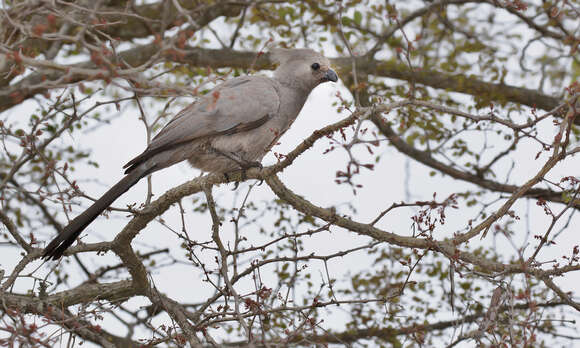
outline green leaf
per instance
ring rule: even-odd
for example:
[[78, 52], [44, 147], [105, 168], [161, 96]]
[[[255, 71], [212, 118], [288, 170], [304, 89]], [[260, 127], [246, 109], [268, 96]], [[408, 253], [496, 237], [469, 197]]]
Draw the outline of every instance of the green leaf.
[[360, 25], [362, 21], [362, 15], [360, 11], [355, 11], [354, 18], [354, 22], [358, 25]]

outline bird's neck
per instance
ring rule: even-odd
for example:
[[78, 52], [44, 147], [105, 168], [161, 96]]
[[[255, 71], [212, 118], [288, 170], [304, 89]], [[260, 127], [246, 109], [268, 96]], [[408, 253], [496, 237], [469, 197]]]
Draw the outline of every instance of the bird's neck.
[[285, 89], [285, 93], [286, 93], [296, 100], [304, 100], [304, 102], [312, 90], [310, 87], [306, 87], [302, 84], [297, 81], [287, 79], [283, 81], [277, 80], [281, 86], [281, 87]]
[[310, 85], [304, 81], [296, 77], [296, 75], [286, 67], [281, 67], [274, 72], [274, 79], [283, 86], [288, 89], [302, 94], [306, 97], [312, 90], [315, 86]]
[[305, 103], [310, 91], [305, 91], [301, 89], [297, 89], [292, 86], [281, 84], [281, 87], [283, 90], [281, 94], [282, 96], [281, 101], [280, 110], [284, 110], [281, 115], [284, 120], [290, 124], [294, 121], [297, 116]]

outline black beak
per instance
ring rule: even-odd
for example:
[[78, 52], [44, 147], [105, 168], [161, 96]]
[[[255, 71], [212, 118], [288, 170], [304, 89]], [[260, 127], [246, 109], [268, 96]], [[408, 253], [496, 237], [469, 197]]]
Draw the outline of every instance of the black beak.
[[338, 77], [336, 73], [336, 72], [331, 69], [328, 69], [325, 73], [322, 79], [323, 82], [329, 81], [336, 82], [338, 81]]

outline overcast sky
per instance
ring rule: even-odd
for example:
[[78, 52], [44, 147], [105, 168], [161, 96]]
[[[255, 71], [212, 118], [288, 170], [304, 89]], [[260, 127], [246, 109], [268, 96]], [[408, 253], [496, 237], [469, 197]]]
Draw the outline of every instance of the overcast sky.
[[[334, 183], [336, 171], [344, 169], [347, 159], [346, 153], [340, 149], [323, 155], [329, 140], [322, 139], [279, 176], [283, 182], [297, 194], [305, 196], [313, 203], [324, 207], [335, 206], [341, 212], [351, 214], [346, 203], [356, 206], [358, 210], [353, 219], [362, 222], [370, 222], [383, 210], [394, 202], [405, 200], [431, 200], [435, 191], [439, 200], [452, 193], [476, 189], [474, 185], [459, 182], [439, 175], [429, 176], [430, 169], [414, 161], [408, 160], [384, 141], [375, 151], [381, 158], [374, 171], [365, 171], [355, 179], [364, 186], [353, 195], [351, 187]], [[122, 166], [145, 149], [146, 143], [145, 131], [136, 108], [128, 107], [108, 125], [87, 133], [77, 133], [62, 138], [76, 147], [91, 150], [90, 160], [99, 163], [100, 168], [78, 165], [72, 178], [79, 181], [81, 190], [94, 197], [98, 197], [123, 176]], [[340, 84], [327, 83], [314, 90], [294, 125], [281, 139], [281, 144], [273, 148], [276, 152], [287, 153], [315, 130], [341, 119], [332, 103], [337, 101], [336, 91], [348, 98], [349, 92]], [[161, 269], [151, 275], [155, 285], [174, 299], [189, 303], [203, 300], [206, 295], [213, 293], [211, 286], [201, 282], [203, 276], [187, 265]], [[369, 243], [368, 238], [334, 228], [332, 233], [324, 233], [312, 238], [305, 238], [306, 246], [305, 255], [313, 252], [322, 255]], [[514, 240], [520, 247], [528, 229], [532, 235], [544, 232], [550, 223], [541, 207], [521, 201], [513, 207], [521, 218], [515, 225], [519, 232]], [[122, 213], [111, 213], [110, 218], [100, 217], [83, 232], [85, 242], [94, 242], [112, 239], [131, 218]], [[199, 175], [199, 171], [183, 163], [153, 174], [153, 190], [157, 197], [166, 191]], [[179, 248], [180, 240], [155, 220], [144, 229], [134, 243], [157, 248], [169, 247], [176, 256], [185, 254]], [[545, 161], [545, 155], [536, 161], [537, 146], [530, 145], [517, 151], [517, 169], [511, 172], [510, 183], [521, 184], [530, 178]], [[338, 278], [348, 273], [352, 274], [369, 267], [372, 259], [362, 251], [329, 263], [333, 277]], [[538, 259], [547, 261], [570, 253], [572, 246], [578, 244], [578, 217], [574, 217], [568, 232], [562, 235], [558, 245], [544, 248]], [[413, 209], [399, 209], [385, 217], [378, 226], [388, 231], [403, 235], [411, 235]], [[191, 210], [191, 196], [185, 200], [187, 225], [198, 241], [211, 239], [211, 221], [208, 215], [194, 214]], [[436, 238], [443, 239], [466, 227], [466, 216], [474, 215], [475, 210], [447, 210], [447, 224], [435, 233]], [[113, 204], [118, 207], [145, 200], [146, 180], [142, 181]], [[555, 167], [549, 176], [552, 180], [559, 181], [562, 176], [578, 174], [580, 162], [577, 157]], [[480, 244], [497, 248], [500, 254], [514, 254], [514, 248], [500, 236], [495, 244], [490, 233], [484, 241], [474, 240], [469, 245], [474, 248]], [[219, 205], [229, 208], [235, 203], [232, 184], [213, 189]], [[250, 199], [267, 201], [275, 198], [267, 184], [253, 188]], [[112, 263], [115, 257], [110, 253], [105, 257], [83, 254], [81, 259], [94, 267], [102, 266], [106, 262]], [[11, 270], [17, 260], [18, 251], [12, 249], [0, 255], [2, 269]], [[182, 224], [176, 206], [162, 216], [167, 224], [179, 230]], [[558, 278], [554, 281], [567, 291], [578, 290], [578, 281], [571, 276], [564, 278]], [[31, 102], [9, 111], [12, 120], [31, 112]], [[255, 230], [248, 228], [242, 232], [249, 239], [264, 240]], [[556, 133], [554, 127], [543, 125], [540, 130], [548, 139]], [[309, 270], [314, 274], [324, 274], [323, 264], [313, 263]], [[496, 168], [499, 180], [503, 180], [510, 169], [506, 162], [505, 168]], [[339, 316], [327, 322], [330, 327], [342, 328]], [[16, 286], [24, 290], [32, 283], [24, 278]], [[270, 153], [262, 162], [266, 166], [275, 162], [274, 156]], [[225, 236], [231, 235], [231, 226], [226, 222], [222, 230]], [[155, 107], [146, 107], [148, 116], [155, 117]], [[242, 183], [237, 190], [245, 193], [249, 183]], [[529, 239], [528, 256], [535, 243], [534, 239]], [[252, 284], [246, 283], [241, 286], [251, 290]], [[87, 200], [79, 199], [86, 208]], [[557, 212], [563, 207], [555, 204]], [[484, 200], [491, 200], [491, 196], [484, 196]], [[151, 99], [143, 98], [147, 105]], [[272, 288], [277, 284], [264, 284]], [[481, 140], [470, 139], [474, 144]], [[366, 150], [361, 146], [361, 156]], [[205, 199], [199, 193], [196, 198]], [[366, 155], [370, 162], [373, 156]], [[265, 280], [272, 279], [263, 274]], [[77, 208], [74, 215], [82, 210]], [[46, 240], [53, 237], [45, 235]]]

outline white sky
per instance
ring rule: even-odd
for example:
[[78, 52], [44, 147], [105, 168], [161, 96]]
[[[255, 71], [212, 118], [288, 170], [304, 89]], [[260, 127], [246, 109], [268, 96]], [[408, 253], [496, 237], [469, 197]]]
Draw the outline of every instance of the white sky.
[[[474, 189], [472, 185], [439, 176], [430, 177], [428, 168], [414, 161], [406, 162], [406, 158], [384, 142], [376, 151], [383, 158], [373, 171], [365, 171], [356, 179], [365, 186], [353, 197], [350, 186], [334, 184], [336, 171], [344, 168], [346, 156], [342, 149], [323, 156], [328, 141], [320, 141], [279, 176], [283, 182], [298, 194], [305, 196], [313, 203], [325, 207], [337, 205], [347, 213], [344, 203], [350, 203], [357, 207], [358, 213], [353, 218], [358, 221], [369, 222], [392, 203], [405, 200], [405, 181], [412, 193], [411, 200], [430, 200], [436, 191], [438, 199], [443, 199], [451, 193]], [[92, 150], [90, 159], [98, 163], [100, 168], [78, 165], [73, 178], [79, 180], [81, 190], [94, 197], [98, 197], [123, 176], [122, 166], [146, 147], [145, 133], [137, 111], [128, 107], [123, 116], [113, 119], [111, 126], [98, 128], [93, 132], [64, 137], [63, 141], [70, 142], [78, 147]], [[281, 139], [281, 144], [273, 149], [278, 152], [287, 153], [315, 130], [336, 121], [341, 117], [331, 105], [336, 99], [336, 90], [348, 97], [348, 91], [340, 84], [327, 83], [314, 90], [294, 125]], [[186, 266], [173, 266], [151, 274], [155, 285], [173, 299], [190, 303], [199, 301], [213, 292], [212, 288], [201, 281], [201, 274]], [[368, 238], [334, 228], [332, 233], [321, 234], [313, 238], [305, 238], [306, 246], [304, 253], [328, 254], [368, 242]], [[100, 217], [83, 232], [85, 243], [112, 239], [130, 219], [123, 214], [111, 213], [111, 218]], [[183, 163], [153, 174], [153, 186], [157, 197], [169, 189], [199, 175], [199, 171]], [[134, 243], [158, 248], [169, 247], [174, 254], [183, 255], [176, 237], [157, 222], [152, 222], [139, 235]], [[513, 206], [522, 218], [515, 226], [520, 232], [515, 238], [516, 242], [525, 235], [525, 230], [529, 225], [532, 234], [542, 234], [550, 223], [541, 208], [532, 203], [529, 207], [530, 219], [525, 219], [526, 205], [523, 201]], [[531, 178], [542, 162], [534, 160], [538, 146], [525, 146], [517, 151], [518, 168], [512, 173], [511, 182], [520, 184]], [[341, 259], [334, 259], [329, 265], [333, 278], [339, 278], [348, 273], [353, 274], [369, 267], [373, 259], [364, 252], [358, 252]], [[567, 234], [563, 234], [556, 246], [544, 248], [538, 260], [548, 260], [570, 254], [573, 245], [578, 244], [577, 228], [579, 220], [575, 217]], [[401, 209], [383, 219], [378, 227], [403, 235], [410, 234], [412, 209]], [[209, 216], [187, 212], [186, 222], [192, 237], [199, 241], [211, 239], [211, 222]], [[456, 231], [465, 227], [466, 215], [473, 215], [473, 210], [447, 210], [447, 225], [435, 234], [438, 239], [449, 237]], [[123, 207], [127, 204], [144, 201], [147, 183], [143, 180], [115, 202], [114, 206]], [[577, 175], [580, 161], [577, 157], [555, 167], [549, 176], [558, 182], [561, 176]], [[497, 248], [500, 254], [514, 254], [513, 248], [500, 237], [495, 244], [490, 234], [484, 241], [474, 240], [469, 243], [473, 249], [479, 244]], [[233, 198], [232, 185], [223, 185], [213, 190], [220, 206], [231, 207]], [[7, 250], [0, 255], [0, 267], [10, 272], [18, 258], [16, 250]], [[110, 252], [106, 257], [80, 255], [83, 261], [95, 268], [115, 260]], [[254, 201], [269, 200], [274, 197], [267, 184], [255, 188], [251, 196]], [[577, 275], [554, 279], [566, 291], [578, 290]], [[170, 226], [180, 229], [180, 218], [176, 206], [162, 216]], [[341, 313], [325, 323], [329, 327], [342, 328]], [[308, 271], [314, 274], [324, 274], [323, 265], [314, 262]], [[251, 227], [242, 231], [248, 239], [261, 238]], [[18, 107], [11, 112], [13, 118], [31, 111]], [[27, 280], [18, 280], [17, 288], [26, 289], [31, 283]], [[261, 162], [265, 165], [274, 163], [276, 159], [270, 154]], [[551, 127], [542, 127], [542, 131], [549, 137], [555, 130]], [[498, 169], [500, 179], [507, 172], [508, 168]], [[232, 233], [226, 222], [223, 229], [224, 234]], [[245, 193], [248, 184], [241, 184], [239, 190]], [[536, 243], [531, 239], [527, 256]], [[96, 177], [98, 182], [82, 182]], [[241, 285], [250, 290], [252, 285], [247, 283]], [[461, 347], [469, 347], [473, 343], [467, 342]], [[79, 198], [85, 208], [88, 202]], [[266, 281], [273, 279], [262, 273]], [[554, 205], [556, 212], [563, 207]], [[264, 284], [274, 288], [276, 284]]]

